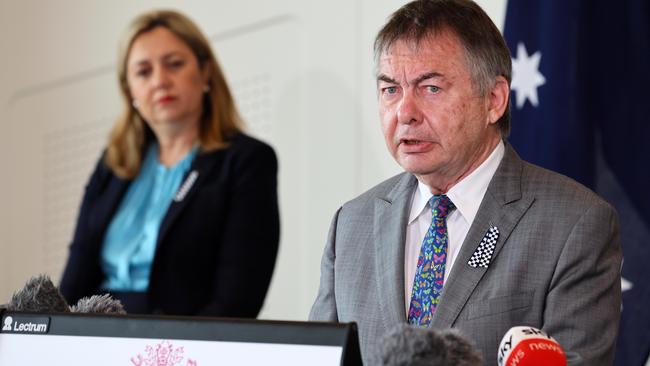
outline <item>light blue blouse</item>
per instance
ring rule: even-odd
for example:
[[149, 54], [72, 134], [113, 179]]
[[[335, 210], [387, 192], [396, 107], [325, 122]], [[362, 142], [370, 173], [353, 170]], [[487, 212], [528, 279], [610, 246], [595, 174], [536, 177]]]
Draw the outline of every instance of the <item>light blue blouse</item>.
[[178, 190], [182, 180], [189, 169], [198, 149], [194, 148], [180, 161], [173, 166], [168, 168], [158, 162], [158, 144], [153, 142], [148, 149], [139, 174], [130, 185], [124, 197], [105, 234], [101, 257], [101, 265], [106, 277], [101, 286], [102, 289], [117, 291], [146, 291], [149, 284], [149, 278], [156, 247], [159, 229], [162, 221], [173, 198]]

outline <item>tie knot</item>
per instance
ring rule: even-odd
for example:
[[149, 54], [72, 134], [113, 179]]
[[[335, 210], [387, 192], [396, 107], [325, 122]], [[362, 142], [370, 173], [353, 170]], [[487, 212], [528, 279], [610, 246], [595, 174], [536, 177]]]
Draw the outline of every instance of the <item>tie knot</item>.
[[429, 204], [432, 210], [433, 217], [438, 218], [444, 218], [448, 216], [448, 215], [455, 207], [453, 203], [448, 196], [444, 195], [433, 195], [429, 201]]

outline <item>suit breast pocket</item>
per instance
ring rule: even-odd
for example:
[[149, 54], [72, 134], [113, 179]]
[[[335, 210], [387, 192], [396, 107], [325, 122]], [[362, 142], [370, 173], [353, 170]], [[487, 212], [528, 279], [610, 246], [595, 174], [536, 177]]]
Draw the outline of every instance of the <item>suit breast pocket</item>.
[[524, 312], [533, 305], [534, 299], [534, 292], [525, 292], [523, 293], [510, 294], [502, 296], [499, 296], [471, 301], [467, 304], [464, 310], [465, 316], [464, 318], [468, 320], [473, 319], [506, 313], [516, 312], [520, 311]]

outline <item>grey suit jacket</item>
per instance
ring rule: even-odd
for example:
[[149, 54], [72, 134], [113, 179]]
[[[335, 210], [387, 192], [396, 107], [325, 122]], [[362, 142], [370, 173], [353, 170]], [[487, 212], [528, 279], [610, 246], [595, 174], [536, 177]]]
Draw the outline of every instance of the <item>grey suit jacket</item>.
[[[446, 283], [430, 327], [439, 329], [454, 327], [470, 338], [482, 353], [485, 365], [496, 365], [498, 345], [504, 334], [513, 326], [528, 325], [543, 329], [556, 338], [568, 354], [571, 364], [612, 365], [620, 314], [620, 275], [621, 253], [616, 212], [612, 207], [588, 189], [568, 178], [522, 161], [507, 143], [506, 152], [489, 186]], [[383, 335], [398, 324], [406, 322], [404, 279], [404, 249], [407, 220], [417, 180], [411, 174], [403, 173], [382, 183], [342, 206], [334, 216], [322, 261], [320, 289], [310, 314], [310, 320], [358, 322], [363, 359], [366, 364], [376, 364], [375, 356]], [[472, 268], [467, 263], [491, 225], [501, 231], [489, 268]]]

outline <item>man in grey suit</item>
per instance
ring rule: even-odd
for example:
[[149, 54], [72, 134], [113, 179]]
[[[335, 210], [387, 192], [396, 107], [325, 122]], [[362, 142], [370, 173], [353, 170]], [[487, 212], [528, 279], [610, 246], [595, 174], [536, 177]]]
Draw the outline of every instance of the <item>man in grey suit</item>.
[[522, 161], [506, 140], [509, 130], [510, 54], [499, 31], [480, 7], [468, 0], [416, 0], [398, 9], [379, 33], [375, 42], [378, 96], [382, 130], [389, 151], [406, 172], [385, 181], [342, 206], [334, 216], [322, 261], [320, 289], [310, 315], [311, 320], [358, 322], [363, 360], [372, 365], [382, 336], [401, 322], [436, 329], [455, 327], [475, 342], [487, 365], [496, 365], [499, 341], [512, 326], [527, 325], [543, 329], [563, 345], [571, 364], [612, 365], [620, 313], [620, 248], [617, 216], [614, 209], [591, 191], [568, 178]]

